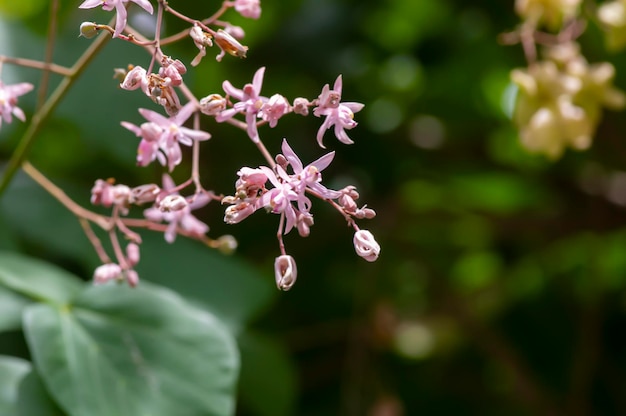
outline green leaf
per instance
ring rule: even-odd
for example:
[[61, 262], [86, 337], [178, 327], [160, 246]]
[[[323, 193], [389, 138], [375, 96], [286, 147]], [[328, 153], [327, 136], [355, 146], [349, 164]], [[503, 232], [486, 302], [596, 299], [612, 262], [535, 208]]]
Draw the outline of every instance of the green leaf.
[[63, 304], [67, 302], [78, 293], [82, 286], [80, 280], [73, 275], [51, 264], [29, 257], [15, 253], [0, 251], [0, 287], [4, 287], [20, 294], [34, 299]]
[[271, 279], [252, 268], [244, 259], [233, 256], [226, 256], [197, 242], [179, 237], [174, 244], [167, 244], [160, 233], [146, 234], [141, 247], [143, 259], [137, 267], [140, 277], [174, 289], [186, 298], [196, 301], [216, 314], [236, 332], [247, 322], [266, 308], [273, 299], [277, 292]]
[[22, 312], [25, 307], [31, 302], [23, 297], [1, 286], [0, 287], [0, 332], [14, 330], [21, 328]]
[[[242, 359], [242, 369], [239, 386], [241, 400], [244, 407], [255, 415], [262, 416], [280, 416], [293, 414], [296, 390], [296, 372], [294, 366], [287, 353], [280, 344], [268, 337], [257, 333], [245, 332], [238, 338]], [[272, 383], [267, 382], [269, 376]]]
[[43, 384], [40, 377], [35, 370], [31, 370], [22, 380], [19, 386], [17, 405], [18, 415], [23, 416], [63, 416], [64, 414], [53, 401]]
[[30, 371], [31, 367], [30, 362], [14, 357], [4, 356], [0, 356], [0, 415], [9, 416], [17, 415], [17, 410], [16, 405], [18, 397], [18, 388], [19, 384], [26, 374]]
[[143, 416], [174, 415], [231, 415], [234, 411], [234, 390], [239, 363], [236, 345], [230, 334], [214, 316], [190, 305], [172, 291], [145, 283], [135, 290], [124, 285], [111, 285], [87, 288], [69, 307], [42, 304], [30, 306], [25, 312], [24, 329], [36, 366], [52, 396], [72, 416], [100, 416], [123, 415]]

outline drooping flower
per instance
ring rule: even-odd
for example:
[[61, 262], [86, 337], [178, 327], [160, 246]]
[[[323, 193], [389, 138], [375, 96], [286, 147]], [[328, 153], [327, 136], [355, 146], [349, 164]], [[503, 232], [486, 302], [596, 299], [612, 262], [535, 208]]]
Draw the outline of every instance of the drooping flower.
[[345, 129], [351, 129], [356, 127], [357, 123], [354, 119], [354, 113], [359, 112], [364, 106], [364, 104], [353, 102], [341, 103], [342, 79], [341, 74], [336, 78], [332, 91], [327, 83], [324, 87], [318, 99], [318, 106], [312, 111], [316, 117], [327, 116], [317, 132], [317, 140], [320, 147], [325, 148], [322, 142], [325, 131], [335, 125], [334, 132], [338, 140], [346, 144], [354, 144], [345, 131]]
[[297, 267], [295, 261], [292, 256], [288, 255], [281, 255], [275, 259], [275, 264], [274, 264], [276, 284], [279, 289], [285, 291], [289, 290], [293, 285], [297, 278]]
[[167, 165], [171, 172], [182, 160], [182, 155], [180, 144], [191, 146], [194, 140], [203, 141], [212, 137], [209, 133], [184, 127], [183, 125], [196, 109], [195, 104], [191, 102], [183, 107], [178, 114], [169, 118], [151, 110], [139, 108], [139, 112], [149, 121], [139, 126], [126, 122], [121, 122], [122, 126], [134, 132], [137, 136], [142, 138], [138, 148], [137, 164], [144, 167], [156, 159], [163, 165]]
[[86, 0], [78, 7], [82, 9], [87, 9], [102, 6], [103, 10], [109, 11], [116, 10], [116, 23], [113, 37], [118, 37], [122, 33], [126, 26], [127, 20], [127, 15], [126, 4], [130, 1], [135, 3], [151, 14], [153, 14], [153, 5], [147, 0]]
[[242, 89], [237, 89], [227, 80], [223, 82], [223, 89], [229, 96], [239, 100], [232, 108], [224, 110], [216, 116], [216, 121], [223, 122], [231, 118], [239, 113], [245, 114], [248, 135], [253, 142], [258, 143], [260, 139], [258, 134], [257, 125], [257, 117], [260, 110], [268, 99], [265, 97], [260, 96], [265, 68], [261, 67], [256, 72], [253, 78], [253, 82], [245, 85]]
[[[182, 208], [177, 210], [163, 211], [158, 204], [144, 211], [144, 216], [151, 221], [158, 222], [164, 221], [169, 223], [164, 236], [166, 240], [169, 244], [174, 242], [179, 228], [191, 235], [196, 236], [203, 236], [210, 228], [191, 214], [191, 211], [205, 206], [211, 199], [208, 195], [201, 193], [187, 200], [187, 204]], [[171, 191], [175, 188], [175, 184], [169, 175], [163, 174], [163, 198], [167, 195], [172, 196], [179, 194]]]
[[26, 118], [22, 108], [17, 107], [18, 97], [29, 92], [34, 88], [33, 84], [27, 83], [21, 83], [10, 85], [4, 85], [0, 80], [0, 128], [3, 120], [8, 123], [12, 123], [12, 115], [24, 122]]
[[355, 248], [357, 254], [361, 257], [370, 262], [376, 261], [380, 253], [380, 245], [376, 241], [372, 233], [367, 230], [359, 230], [355, 232], [353, 241]]

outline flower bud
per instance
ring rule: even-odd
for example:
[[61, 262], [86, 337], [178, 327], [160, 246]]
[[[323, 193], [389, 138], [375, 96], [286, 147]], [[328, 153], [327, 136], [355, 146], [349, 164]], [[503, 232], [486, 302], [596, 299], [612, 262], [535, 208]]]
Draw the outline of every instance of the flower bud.
[[166, 195], [163, 199], [159, 204], [160, 211], [165, 212], [173, 212], [180, 211], [184, 209], [188, 206], [188, 202], [183, 196], [179, 195]]
[[218, 94], [211, 94], [201, 99], [199, 103], [201, 112], [208, 115], [217, 115], [226, 108], [226, 99]]
[[129, 243], [126, 247], [126, 251], [127, 261], [128, 262], [130, 267], [133, 267], [139, 262], [140, 258], [140, 254], [139, 247], [137, 244], [133, 243]]
[[359, 230], [355, 233], [353, 241], [355, 248], [357, 254], [361, 257], [370, 262], [376, 261], [380, 253], [380, 246], [375, 240], [373, 235], [367, 230]]
[[160, 191], [159, 185], [154, 184], [144, 184], [131, 189], [131, 193], [129, 198], [129, 202], [135, 204], [139, 205], [145, 203], [154, 202]]
[[[225, 31], [220, 28], [216, 33], [215, 37], [215, 41], [222, 51], [236, 57], [245, 58], [248, 50], [248, 46], [244, 46], [231, 35]], [[223, 54], [219, 54], [217, 59], [220, 61]]]
[[99, 30], [97, 24], [93, 22], [83, 22], [80, 26], [79, 37], [82, 36], [89, 39], [94, 37], [98, 34]]
[[293, 109], [294, 113], [306, 116], [309, 114], [309, 108], [310, 103], [308, 99], [300, 97], [294, 99], [293, 105]]
[[238, 244], [235, 238], [231, 235], [223, 235], [217, 239], [217, 247], [221, 253], [229, 255], [233, 253], [237, 249]]
[[274, 267], [275, 269], [275, 274], [276, 282], [278, 289], [285, 291], [289, 290], [293, 285], [297, 278], [297, 269], [295, 261], [292, 256], [286, 255], [282, 255], [276, 258]]
[[117, 279], [122, 273], [122, 269], [118, 264], [112, 263], [108, 263], [100, 266], [94, 271], [93, 279], [95, 284], [104, 284], [110, 280]]
[[131, 287], [135, 287], [137, 286], [139, 282], [139, 278], [138, 273], [134, 270], [130, 269], [125, 271], [125, 277], [127, 282]]

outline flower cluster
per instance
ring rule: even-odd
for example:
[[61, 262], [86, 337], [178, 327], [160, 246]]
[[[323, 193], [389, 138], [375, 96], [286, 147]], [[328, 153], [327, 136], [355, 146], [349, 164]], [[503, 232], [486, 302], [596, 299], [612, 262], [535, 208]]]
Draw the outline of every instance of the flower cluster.
[[[223, 198], [222, 203], [229, 205], [225, 212], [224, 222], [231, 224], [237, 224], [259, 209], [281, 216], [279, 235], [286, 234], [295, 228], [302, 237], [308, 236], [315, 221], [311, 212], [312, 202], [309, 195], [325, 201], [333, 201], [334, 205], [356, 229], [354, 243], [357, 254], [369, 261], [377, 260], [381, 248], [369, 231], [359, 229], [354, 222], [354, 218], [360, 219], [376, 217], [375, 211], [365, 206], [359, 208], [356, 203], [359, 195], [353, 185], [340, 190], [329, 189], [322, 184], [322, 171], [328, 167], [334, 158], [334, 152], [330, 152], [305, 166], [287, 142], [283, 139], [282, 154], [277, 155], [274, 167], [261, 166], [256, 169], [245, 167], [238, 171], [239, 178], [235, 184], [235, 195]], [[284, 290], [290, 289], [296, 277], [295, 261], [284, 253], [276, 260], [275, 269], [278, 287]]]
[[517, 69], [512, 71], [511, 78], [519, 89], [514, 119], [519, 129], [522, 143], [529, 151], [542, 153], [552, 158], [558, 158], [567, 146], [580, 150], [587, 149], [591, 144], [592, 138], [600, 119], [602, 107], [617, 109], [623, 108], [626, 102], [626, 96], [612, 85], [615, 72], [611, 63], [589, 64], [580, 53], [578, 45], [573, 42], [548, 49], [545, 60], [537, 62], [528, 69]]
[[[228, 224], [238, 223], [259, 209], [279, 215], [278, 237], [281, 254], [275, 260], [276, 285], [282, 290], [289, 290], [298, 278], [295, 259], [286, 254], [282, 237], [294, 229], [303, 237], [308, 236], [314, 223], [312, 208], [314, 199], [330, 204], [355, 231], [353, 242], [357, 254], [368, 261], [377, 260], [381, 249], [370, 232], [357, 227], [357, 220], [374, 218], [376, 212], [364, 205], [358, 205], [359, 194], [353, 185], [335, 191], [322, 184], [322, 172], [332, 163], [335, 153], [331, 151], [305, 166], [284, 138], [281, 146], [282, 152], [273, 159], [261, 136], [261, 126], [275, 128], [283, 117], [293, 114], [323, 118], [316, 137], [320, 148], [326, 131], [332, 129], [340, 143], [354, 144], [346, 131], [357, 126], [353, 116], [363, 108], [363, 103], [342, 102], [342, 76], [337, 77], [332, 88], [327, 83], [316, 98], [297, 97], [291, 102], [280, 93], [263, 95], [262, 90], [266, 67], [257, 69], [251, 82], [238, 89], [228, 80], [222, 81], [223, 95], [215, 92], [199, 99], [183, 82], [188, 68], [182, 61], [163, 52], [172, 43], [185, 39], [194, 43], [199, 52], [190, 65], [200, 65], [209, 48], [216, 45], [220, 50], [215, 59], [219, 62], [227, 55], [245, 59], [248, 49], [239, 41], [246, 36], [242, 28], [231, 24], [223, 16], [230, 8], [245, 18], [258, 19], [261, 14], [260, 0], [240, 0], [224, 1], [218, 11], [206, 19], [189, 17], [176, 10], [166, 1], [158, 1], [155, 8], [149, 0], [84, 0], [78, 7], [82, 9], [100, 8], [116, 12], [115, 27], [87, 21], [80, 25], [80, 34], [88, 39], [95, 38], [102, 30], [117, 40], [131, 43], [147, 51], [146, 64], [131, 64], [125, 69], [115, 69], [121, 90], [140, 91], [160, 107], [159, 111], [143, 108], [137, 109], [144, 122], [121, 121], [121, 126], [138, 137], [136, 164], [142, 168], [156, 161], [165, 168], [161, 185], [149, 183], [133, 187], [116, 183], [114, 179], [96, 181], [91, 191], [91, 204], [110, 209], [110, 216], [105, 216], [83, 209], [72, 209], [83, 220], [85, 232], [102, 263], [94, 272], [94, 282], [124, 281], [133, 287], [139, 283], [139, 275], [135, 269], [140, 259], [141, 235], [132, 229], [141, 228], [162, 232], [167, 243], [173, 243], [178, 235], [194, 239], [225, 252], [233, 251], [237, 243], [231, 235], [214, 239], [208, 238], [209, 227], [192, 213], [214, 200], [220, 200], [226, 206], [224, 220]], [[205, 188], [200, 176], [200, 145], [212, 137], [203, 127], [202, 117], [208, 117], [220, 123], [228, 123], [245, 131], [266, 162], [265, 166], [239, 168], [235, 195], [226, 197]], [[25, 115], [17, 105], [17, 98], [33, 89], [33, 85], [26, 83], [6, 86], [0, 82], [0, 121], [10, 122], [14, 116], [24, 121]], [[151, 40], [129, 27], [127, 9], [133, 3], [156, 17], [155, 32]], [[177, 184], [169, 174], [182, 164], [184, 156], [183, 145], [191, 148], [191, 170], [189, 178]], [[166, 12], [189, 25], [187, 29], [167, 37], [162, 33], [163, 17]], [[91, 222], [104, 229], [110, 241], [111, 256], [95, 233], [90, 228]], [[61, 68], [61, 74], [67, 76], [74, 70], [45, 63], [39, 69]], [[140, 219], [130, 216], [143, 206]], [[71, 209], [77, 204], [65, 204]]]

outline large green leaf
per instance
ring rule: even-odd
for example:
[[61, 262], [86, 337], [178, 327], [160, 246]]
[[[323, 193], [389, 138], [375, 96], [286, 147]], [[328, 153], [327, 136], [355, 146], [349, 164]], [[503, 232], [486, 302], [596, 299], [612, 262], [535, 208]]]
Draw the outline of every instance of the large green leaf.
[[5, 287], [26, 297], [54, 303], [66, 303], [80, 291], [82, 284], [75, 276], [55, 266], [36, 259], [15, 253], [0, 251], [0, 287]]
[[4, 287], [0, 286], [0, 332], [10, 330], [21, 329], [22, 312], [25, 306], [31, 302], [19, 294], [17, 294]]
[[213, 315], [191, 306], [173, 292], [144, 283], [138, 288], [132, 289], [120, 284], [88, 288], [68, 307], [41, 304], [31, 306], [25, 311], [24, 328], [36, 366], [50, 392], [63, 409], [73, 416], [103, 416], [120, 415], [147, 416], [170, 415], [231, 415], [234, 411], [234, 390], [239, 363], [236, 345], [230, 334]]
[[38, 373], [33, 369], [24, 376], [19, 386], [17, 405], [17, 414], [20, 416], [61, 416], [65, 415], [53, 401], [44, 386]]
[[16, 405], [18, 397], [18, 388], [21, 381], [30, 370], [31, 366], [29, 362], [18, 358], [6, 356], [0, 356], [0, 415], [9, 416], [17, 415], [17, 409]]

